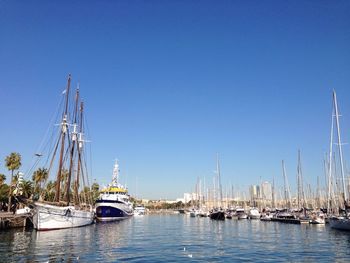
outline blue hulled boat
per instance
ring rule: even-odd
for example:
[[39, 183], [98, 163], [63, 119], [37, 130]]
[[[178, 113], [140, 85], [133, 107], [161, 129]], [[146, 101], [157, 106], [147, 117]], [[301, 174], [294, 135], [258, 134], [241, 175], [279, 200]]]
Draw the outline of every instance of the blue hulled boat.
[[101, 191], [99, 198], [96, 202], [95, 207], [96, 205], [96, 217], [98, 221], [114, 221], [123, 219], [131, 217], [133, 214], [133, 209], [132, 204], [129, 197], [127, 188], [122, 185], [118, 183], [119, 172], [119, 168], [118, 161], [115, 162], [113, 173], [113, 179], [111, 184], [107, 187]]

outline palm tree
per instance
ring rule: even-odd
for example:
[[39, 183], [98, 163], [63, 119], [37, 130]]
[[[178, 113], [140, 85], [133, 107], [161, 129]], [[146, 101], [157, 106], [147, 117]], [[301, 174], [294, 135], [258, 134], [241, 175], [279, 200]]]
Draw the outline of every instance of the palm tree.
[[45, 198], [43, 198], [47, 201], [51, 201], [52, 202], [54, 201], [55, 191], [56, 182], [50, 181], [46, 184], [45, 194]]
[[4, 174], [0, 174], [0, 186], [3, 185], [4, 181], [5, 183], [6, 177]]
[[5, 159], [5, 164], [8, 170], [11, 171], [11, 178], [8, 196], [9, 196], [8, 212], [10, 212], [11, 204], [12, 191], [13, 179], [13, 175], [14, 171], [19, 169], [21, 165], [21, 155], [18, 153], [13, 152], [8, 156]]
[[45, 168], [39, 168], [38, 170], [34, 171], [32, 178], [34, 182], [35, 186], [34, 192], [38, 191], [39, 195], [40, 194], [42, 187], [42, 182], [46, 181], [48, 177], [48, 170]]
[[33, 191], [33, 182], [29, 180], [24, 180], [22, 186], [22, 194], [25, 198], [29, 198], [32, 195]]
[[65, 168], [62, 168], [61, 173], [61, 186], [64, 190], [65, 191], [61, 192], [61, 198], [64, 198], [65, 192], [66, 194], [67, 188], [66, 190], [67, 184], [66, 186], [68, 175], [69, 175], [69, 171]]

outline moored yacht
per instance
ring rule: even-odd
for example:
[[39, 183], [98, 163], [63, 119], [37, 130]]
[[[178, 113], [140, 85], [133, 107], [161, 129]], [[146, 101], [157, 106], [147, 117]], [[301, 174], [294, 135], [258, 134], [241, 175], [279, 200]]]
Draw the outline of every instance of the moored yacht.
[[133, 211], [132, 204], [129, 197], [127, 188], [122, 185], [118, 183], [119, 172], [119, 168], [118, 161], [116, 161], [113, 171], [113, 179], [111, 184], [106, 188], [102, 190], [98, 200], [96, 202], [96, 217], [98, 221], [114, 221], [123, 219], [128, 218], [133, 215]]
[[259, 210], [256, 208], [252, 208], [249, 210], [248, 217], [250, 219], [260, 219], [261, 216]]
[[137, 205], [134, 209], [134, 215], [137, 216], [142, 216], [146, 214], [146, 208], [142, 205]]

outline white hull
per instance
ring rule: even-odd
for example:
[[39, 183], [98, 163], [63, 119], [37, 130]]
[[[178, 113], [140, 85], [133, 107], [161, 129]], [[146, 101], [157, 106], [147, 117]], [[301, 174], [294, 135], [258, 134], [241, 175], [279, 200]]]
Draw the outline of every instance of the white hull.
[[[134, 216], [144, 216], [146, 214], [146, 210], [145, 208], [141, 206], [137, 206], [134, 210]], [[176, 212], [178, 212], [177, 210]]]
[[70, 228], [79, 227], [87, 225], [92, 224], [94, 219], [94, 213], [91, 208], [91, 211], [77, 209], [73, 206], [64, 206], [64, 207], [39, 203], [35, 203], [35, 211], [33, 217], [33, 224], [35, 229], [40, 230], [50, 230]]
[[350, 231], [350, 219], [346, 218], [338, 217], [340, 218], [331, 218], [329, 219], [329, 223], [331, 227], [332, 228], [340, 230], [346, 230]]
[[258, 209], [252, 209], [250, 210], [248, 215], [249, 219], [260, 219], [260, 215], [261, 216]]

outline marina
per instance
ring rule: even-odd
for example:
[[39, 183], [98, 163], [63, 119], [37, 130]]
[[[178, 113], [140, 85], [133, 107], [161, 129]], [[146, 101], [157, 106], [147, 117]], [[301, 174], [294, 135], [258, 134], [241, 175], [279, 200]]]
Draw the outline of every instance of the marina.
[[164, 1], [47, 1], [33, 2], [13, 0], [0, 4], [1, 61], [0, 66], [0, 262], [251, 262], [350, 262], [350, 1], [255, 1], [208, 0]]

